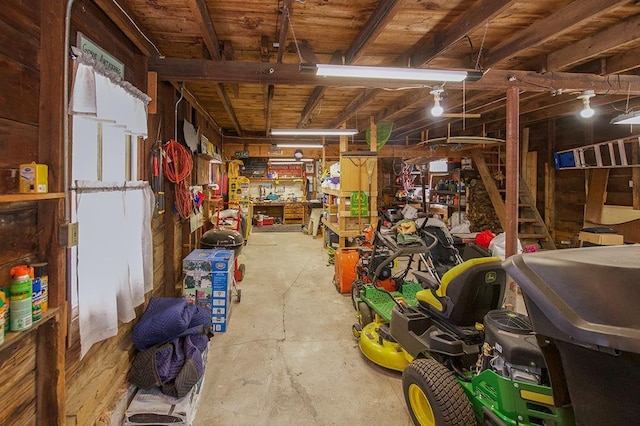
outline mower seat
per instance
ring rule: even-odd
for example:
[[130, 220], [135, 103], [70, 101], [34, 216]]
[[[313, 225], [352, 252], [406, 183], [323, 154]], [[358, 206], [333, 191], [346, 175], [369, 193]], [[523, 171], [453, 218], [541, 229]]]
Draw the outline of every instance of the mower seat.
[[421, 307], [457, 326], [472, 326], [477, 323], [482, 323], [485, 315], [491, 310], [499, 308], [501, 305], [506, 284], [506, 274], [498, 257], [485, 257], [471, 259], [450, 269], [443, 276], [439, 287], [422, 290], [417, 293], [416, 297]]

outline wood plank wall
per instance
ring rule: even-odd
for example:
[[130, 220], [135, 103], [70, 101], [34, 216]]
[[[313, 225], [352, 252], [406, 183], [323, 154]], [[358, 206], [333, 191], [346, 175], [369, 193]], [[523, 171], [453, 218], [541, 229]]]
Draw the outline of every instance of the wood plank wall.
[[[17, 0], [5, 1], [0, 9], [0, 97], [0, 151], [0, 193], [17, 192], [17, 171], [20, 164], [38, 160], [40, 67], [39, 53], [40, 43], [40, 1], [25, 2]], [[3, 408], [0, 418], [0, 424], [15, 424], [28, 425], [36, 423], [37, 402], [35, 332], [11, 345], [4, 345], [0, 354], [0, 374], [4, 378], [0, 393], [0, 404]], [[38, 204], [34, 202], [19, 202], [15, 203], [0, 203], [0, 287], [8, 286], [10, 279], [9, 270], [14, 265], [39, 261], [39, 245], [37, 220]]]
[[[542, 122], [529, 126], [530, 132], [529, 151], [537, 151], [538, 165], [537, 192], [537, 206], [540, 212], [545, 212], [545, 197], [544, 164], [555, 152], [623, 137], [629, 136], [629, 126], [612, 126], [607, 121], [595, 116], [590, 122], [578, 117], [570, 116], [557, 119], [553, 122]], [[584, 170], [561, 170], [555, 172], [555, 194], [554, 205], [556, 216], [554, 227], [556, 244], [565, 241], [570, 241], [577, 232], [584, 227], [584, 209], [586, 201], [586, 189], [590, 171]], [[607, 191], [607, 204], [632, 206], [633, 200], [633, 189], [628, 187], [628, 182], [632, 177], [630, 168], [614, 169], [610, 175]], [[554, 135], [554, 141], [549, 142], [549, 134]], [[548, 125], [554, 126], [550, 133]], [[549, 145], [553, 146], [550, 153]]]

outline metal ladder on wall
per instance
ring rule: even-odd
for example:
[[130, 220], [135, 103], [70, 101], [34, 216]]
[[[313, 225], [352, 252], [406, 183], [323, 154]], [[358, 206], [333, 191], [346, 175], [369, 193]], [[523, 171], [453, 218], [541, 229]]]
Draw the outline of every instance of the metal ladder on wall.
[[554, 153], [554, 157], [556, 170], [599, 168], [609, 168], [636, 167], [640, 166], [639, 156], [634, 154], [634, 144], [637, 149], [640, 149], [640, 137], [633, 137], [631, 138], [621, 139], [583, 146]]
[[[554, 241], [537, 209], [529, 189], [521, 175], [519, 181], [518, 214], [518, 238], [523, 244], [529, 241], [536, 242], [544, 249], [551, 250], [556, 248]], [[474, 152], [472, 156], [477, 169], [479, 172], [497, 215], [503, 227], [506, 227], [506, 212], [505, 203], [503, 197], [504, 191], [499, 190], [481, 152]]]

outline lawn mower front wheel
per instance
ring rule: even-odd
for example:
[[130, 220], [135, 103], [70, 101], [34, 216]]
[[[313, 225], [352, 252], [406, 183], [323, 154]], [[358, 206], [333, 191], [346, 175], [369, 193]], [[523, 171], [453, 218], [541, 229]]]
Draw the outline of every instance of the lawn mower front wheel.
[[415, 425], [422, 426], [465, 426], [477, 424], [473, 411], [464, 391], [451, 372], [439, 362], [429, 358], [413, 360], [404, 370], [402, 376], [403, 391], [408, 409]]

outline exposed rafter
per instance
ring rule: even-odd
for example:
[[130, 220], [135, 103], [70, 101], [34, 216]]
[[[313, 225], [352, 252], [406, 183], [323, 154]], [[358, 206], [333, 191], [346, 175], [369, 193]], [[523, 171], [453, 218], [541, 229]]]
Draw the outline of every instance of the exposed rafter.
[[[535, 22], [492, 48], [485, 56], [483, 67], [490, 67], [497, 63], [520, 53], [524, 50], [540, 44], [569, 31], [586, 19], [594, 19], [598, 16], [610, 10], [621, 3], [625, 4], [626, 0], [609, 1], [605, 2], [601, 0], [577, 0], [544, 19]], [[555, 31], [548, 31], [551, 27]]]
[[[188, 0], [190, 8], [200, 25], [202, 37], [209, 53], [213, 59], [219, 61], [222, 59], [220, 51], [220, 44], [212, 21], [205, 0]], [[242, 135], [243, 132], [237, 116], [224, 86], [220, 83], [215, 83], [215, 88], [226, 111], [233, 123], [237, 134]]]
[[578, 42], [552, 53], [547, 56], [547, 71], [551, 71], [564, 70], [570, 67], [586, 61], [603, 53], [614, 49], [618, 49], [627, 44], [637, 44], [640, 37], [640, 16], [635, 16], [609, 28], [595, 35], [586, 38]]
[[[335, 77], [319, 77], [313, 73], [302, 71], [299, 64], [285, 64], [244, 62], [236, 61], [230, 62], [192, 59], [149, 58], [149, 69], [157, 72], [160, 80], [195, 82], [211, 82], [228, 83], [232, 82], [247, 83], [265, 83], [276, 84], [348, 87], [354, 84], [349, 78]], [[503, 90], [512, 86], [518, 86], [527, 91], [542, 92], [561, 89], [575, 91], [580, 91], [589, 88], [597, 93], [640, 95], [640, 76], [630, 75], [620, 75], [614, 81], [604, 76], [580, 73], [557, 72], [544, 74], [531, 71], [502, 70], [490, 69], [480, 80], [466, 83], [467, 88], [471, 90]], [[358, 80], [357, 86], [371, 88], [390, 88], [407, 87], [411, 82], [392, 82], [382, 79]], [[449, 82], [447, 88], [462, 89], [462, 83]], [[424, 83], [414, 82], [416, 87], [425, 87]]]
[[474, 5], [461, 14], [457, 19], [442, 32], [437, 34], [427, 34], [412, 48], [410, 54], [412, 67], [419, 67], [428, 63], [461, 39], [487, 23], [505, 9], [515, 2], [515, 0], [482, 0], [474, 2]]
[[[369, 43], [373, 41], [387, 24], [397, 13], [405, 0], [390, 0], [379, 2], [376, 8], [350, 46], [345, 53], [343, 60], [345, 64], [351, 64], [355, 62], [363, 50]], [[324, 95], [325, 87], [320, 85], [314, 89], [304, 108], [298, 123], [298, 127], [304, 126]], [[340, 58], [334, 53], [331, 63], [341, 63]]]

